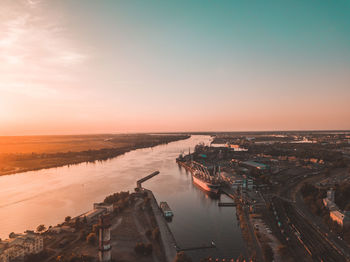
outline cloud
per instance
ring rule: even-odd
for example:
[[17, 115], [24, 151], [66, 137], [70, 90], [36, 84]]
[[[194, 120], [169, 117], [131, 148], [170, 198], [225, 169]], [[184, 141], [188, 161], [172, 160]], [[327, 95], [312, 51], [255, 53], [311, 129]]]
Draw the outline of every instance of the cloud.
[[[68, 37], [67, 30], [62, 22], [63, 18], [53, 12], [46, 9], [48, 6], [37, 0], [16, 1], [12, 0], [2, 0], [1, 4], [4, 11], [0, 16], [0, 90], [4, 90], [8, 91], [12, 89], [14, 93], [21, 94], [29, 94], [40, 97], [42, 93], [48, 96], [56, 96], [60, 89], [73, 85], [76, 80], [73, 69], [77, 68], [84, 64], [88, 58], [87, 54], [82, 52], [78, 47], [78, 43]], [[46, 92], [48, 90], [53, 90], [54, 88], [58, 89], [54, 92], [50, 91]]]

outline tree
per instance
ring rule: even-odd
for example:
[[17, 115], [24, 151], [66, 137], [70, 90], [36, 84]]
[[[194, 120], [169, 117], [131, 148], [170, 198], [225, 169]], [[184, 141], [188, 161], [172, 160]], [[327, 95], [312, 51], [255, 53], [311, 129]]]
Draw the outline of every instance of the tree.
[[78, 229], [80, 228], [81, 224], [80, 218], [78, 216], [75, 221], [75, 228]]
[[174, 260], [174, 262], [192, 262], [192, 260], [182, 251], [180, 252], [178, 252]]
[[83, 221], [84, 224], [87, 224], [87, 220], [86, 216], [84, 216]]
[[9, 235], [9, 238], [15, 238], [16, 236], [17, 235], [13, 232], [12, 231]]
[[68, 222], [66, 223], [70, 222], [71, 218], [72, 217], [69, 216], [65, 217], [65, 222]]
[[83, 230], [81, 231], [79, 236], [80, 240], [84, 241], [86, 239], [87, 235], [86, 231]]
[[156, 227], [152, 232], [152, 236], [153, 240], [159, 240], [160, 232], [158, 227]]
[[141, 242], [137, 242], [134, 248], [134, 250], [135, 252], [140, 255], [150, 255], [152, 253], [153, 249], [153, 245], [151, 243], [145, 244]]
[[41, 232], [46, 230], [46, 229], [45, 225], [42, 224], [38, 226], [36, 230], [38, 231], [36, 232]]
[[86, 239], [87, 243], [92, 244], [90, 245], [94, 245], [96, 243], [97, 239], [97, 237], [95, 233], [90, 233], [87, 237]]

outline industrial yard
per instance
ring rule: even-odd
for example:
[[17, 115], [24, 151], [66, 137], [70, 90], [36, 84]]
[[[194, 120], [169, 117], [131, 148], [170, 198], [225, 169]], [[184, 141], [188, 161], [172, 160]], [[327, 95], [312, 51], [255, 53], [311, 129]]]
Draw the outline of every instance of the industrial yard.
[[[196, 146], [194, 152], [180, 155], [177, 160], [180, 165], [193, 174], [201, 173], [219, 180], [221, 193], [229, 195], [235, 200], [243, 234], [246, 244], [251, 256], [246, 258], [256, 261], [348, 261], [350, 252], [348, 237], [349, 227], [349, 212], [342, 210], [332, 203], [338, 199], [333, 197], [326, 201], [332, 201], [330, 205], [323, 204], [316, 206], [323, 211], [318, 211], [311, 207], [313, 200], [322, 203], [322, 198], [311, 200], [305, 198], [308, 191], [307, 186], [316, 187], [314, 194], [326, 197], [325, 192], [338, 187], [338, 183], [347, 183], [350, 177], [349, 169], [350, 157], [348, 151], [350, 147], [350, 133], [285, 132], [277, 133], [271, 133], [216, 134], [210, 145], [200, 144]], [[342, 197], [344, 207], [349, 201], [347, 190], [344, 186], [338, 198]], [[323, 221], [321, 215], [316, 212], [321, 212], [324, 217]], [[203, 191], [209, 190], [202, 186]]]

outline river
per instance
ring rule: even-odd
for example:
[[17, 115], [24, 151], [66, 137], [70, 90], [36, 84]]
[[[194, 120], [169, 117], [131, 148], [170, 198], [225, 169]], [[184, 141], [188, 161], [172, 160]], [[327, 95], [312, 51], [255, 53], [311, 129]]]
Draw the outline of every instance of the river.
[[[192, 184], [191, 175], [175, 163], [175, 158], [182, 152], [194, 149], [195, 145], [202, 141], [207, 144], [211, 141], [209, 136], [193, 136], [188, 139], [150, 148], [135, 150], [109, 160], [95, 163], [83, 163], [76, 165], [33, 171], [0, 177], [0, 238], [7, 238], [10, 232], [22, 232], [27, 229], [35, 229], [39, 224], [52, 225], [53, 226], [63, 221], [66, 216], [75, 216], [92, 209], [92, 203], [103, 201], [105, 196], [115, 192], [133, 190], [136, 185], [136, 180], [157, 170], [161, 171], [159, 175], [144, 183], [143, 186], [153, 191], [158, 201], [167, 201], [174, 212], [175, 216], [169, 224], [179, 246], [183, 248], [207, 245], [213, 240], [218, 248], [205, 250], [190, 251], [189, 254], [196, 260], [210, 255], [223, 258], [236, 257], [246, 252], [237, 220], [234, 207], [217, 207], [218, 199], [213, 199]], [[225, 195], [220, 195], [222, 201], [230, 201]]]

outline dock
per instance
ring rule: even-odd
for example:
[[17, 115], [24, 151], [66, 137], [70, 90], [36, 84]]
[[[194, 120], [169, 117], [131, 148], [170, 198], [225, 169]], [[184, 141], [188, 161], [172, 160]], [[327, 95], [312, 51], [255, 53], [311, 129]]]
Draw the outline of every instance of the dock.
[[178, 246], [176, 246], [176, 248], [177, 252], [184, 251], [190, 251], [203, 249], [216, 248], [216, 246], [214, 242], [212, 241], [210, 245], [208, 245], [193, 247], [181, 248]]
[[162, 244], [164, 248], [166, 258], [166, 262], [173, 262], [176, 256], [177, 251], [176, 248], [176, 242], [175, 238], [168, 225], [167, 221], [166, 221], [160, 208], [157, 203], [157, 201], [152, 191], [146, 189], [142, 189], [146, 192], [147, 192], [151, 200], [151, 207], [155, 216], [156, 221], [158, 225], [160, 232]]
[[220, 202], [219, 201], [218, 206], [225, 207], [229, 207], [236, 206], [236, 203], [232, 202]]
[[235, 200], [236, 200], [237, 196], [237, 194], [233, 189], [229, 188], [222, 187], [221, 190], [221, 191], [231, 198]]
[[144, 177], [141, 179], [137, 181], [137, 188], [141, 189], [142, 187], [142, 183], [146, 181], [159, 174], [160, 172], [158, 171], [156, 171], [151, 174], [145, 177]]
[[159, 174], [159, 171], [156, 171], [151, 174], [137, 181], [137, 187], [134, 191], [141, 192], [146, 192], [150, 200], [150, 204], [158, 226], [160, 233], [160, 238], [162, 242], [162, 245], [164, 249], [166, 260], [166, 262], [171, 262], [175, 260], [176, 254], [176, 241], [174, 236], [170, 229], [161, 209], [158, 205], [158, 203], [152, 191], [142, 187], [142, 183], [146, 181]]

